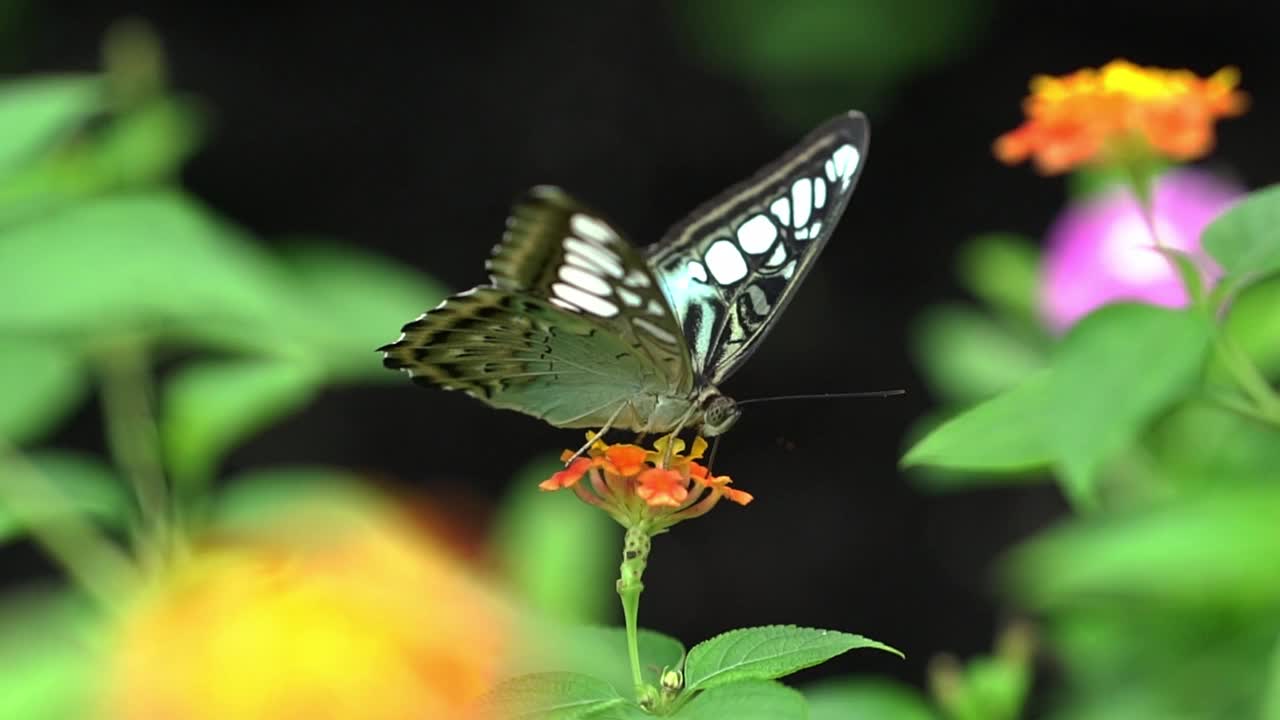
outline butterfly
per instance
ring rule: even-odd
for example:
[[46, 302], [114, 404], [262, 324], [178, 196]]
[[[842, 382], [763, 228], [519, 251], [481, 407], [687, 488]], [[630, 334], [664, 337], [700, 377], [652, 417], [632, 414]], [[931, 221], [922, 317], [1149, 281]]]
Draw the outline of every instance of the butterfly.
[[468, 393], [494, 407], [522, 412], [563, 428], [628, 429], [638, 433], [676, 433], [689, 428], [709, 437], [727, 432], [742, 412], [718, 387], [752, 354], [783, 312], [833, 232], [858, 181], [868, 147], [869, 127], [865, 115], [853, 110], [828, 120], [773, 162], [692, 212], [644, 252], [635, 247], [602, 215], [554, 186], [536, 186], [515, 204], [504, 235], [486, 263], [491, 282], [450, 297], [404, 326], [398, 340], [380, 348], [385, 367], [405, 371], [416, 383]]

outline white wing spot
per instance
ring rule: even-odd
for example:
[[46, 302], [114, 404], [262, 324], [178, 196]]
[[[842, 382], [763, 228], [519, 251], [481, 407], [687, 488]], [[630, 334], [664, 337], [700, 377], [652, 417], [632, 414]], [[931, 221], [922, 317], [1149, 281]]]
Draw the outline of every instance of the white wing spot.
[[567, 253], [576, 253], [588, 260], [597, 264], [608, 274], [616, 278], [621, 278], [625, 275], [619, 258], [607, 249], [580, 239], [568, 236], [564, 241], [564, 248]]
[[796, 268], [796, 261], [792, 260], [780, 273], [783, 278], [789, 280], [792, 276]]
[[860, 160], [860, 153], [854, 146], [846, 144], [836, 149], [832, 157], [836, 170], [839, 174], [842, 181], [842, 189], [847, 188]]
[[787, 251], [783, 244], [779, 244], [774, 251], [766, 263], [766, 267], [777, 267], [782, 265], [787, 259]]
[[596, 218], [578, 212], [570, 218], [570, 227], [576, 233], [588, 239], [603, 243], [609, 243], [619, 240], [618, 236], [608, 225]]
[[737, 237], [742, 250], [750, 254], [761, 254], [767, 251], [773, 244], [778, 234], [777, 226], [763, 214], [759, 214], [752, 217], [740, 226], [737, 232]]
[[820, 209], [824, 207], [826, 196], [826, 183], [820, 178], [816, 178], [813, 180], [814, 186], [814, 207]]
[[665, 343], [672, 344], [676, 343], [677, 339], [674, 335], [643, 317], [632, 319], [633, 323], [657, 339]]
[[808, 178], [801, 178], [794, 182], [791, 189], [792, 204], [794, 209], [793, 224], [795, 228], [801, 228], [808, 223], [811, 210], [811, 202], [812, 184]]
[[648, 278], [644, 272], [638, 269], [632, 269], [626, 276], [623, 282], [629, 287], [637, 288], [648, 287], [650, 283]]
[[822, 225], [821, 221], [814, 221], [811, 225], [806, 228], [801, 228], [796, 230], [794, 235], [797, 240], [808, 240], [817, 238], [821, 229]]
[[552, 297], [549, 301], [556, 306], [574, 313], [580, 312], [580, 308], [562, 300], [560, 298]]
[[704, 259], [712, 275], [719, 284], [725, 285], [738, 281], [747, 275], [748, 269], [744, 259], [741, 254], [731, 241], [722, 239], [715, 242], [708, 248]]
[[646, 309], [649, 314], [657, 316], [664, 316], [664, 307], [657, 299], [650, 299]]
[[558, 282], [552, 284], [551, 288], [554, 294], [560, 298], [579, 307], [592, 314], [601, 317], [612, 317], [618, 314], [619, 310], [615, 304], [570, 285]]
[[564, 281], [598, 296], [608, 296], [611, 292], [611, 288], [608, 282], [597, 276], [580, 268], [569, 265], [559, 267], [558, 276]]
[[770, 211], [778, 218], [781, 223], [785, 226], [790, 224], [790, 204], [786, 197], [782, 197], [773, 202], [770, 206]]
[[638, 294], [624, 287], [618, 287], [614, 290], [627, 306], [632, 307], [640, 307], [643, 303], [643, 298]]
[[581, 268], [586, 271], [597, 275], [606, 273], [605, 269], [589, 260], [589, 259], [576, 253], [565, 252], [565, 262], [571, 265]]
[[824, 165], [825, 174], [829, 181], [834, 182], [838, 179], [836, 170], [833, 161], [828, 158]]
[[702, 264], [695, 261], [690, 261], [687, 267], [688, 275], [694, 279], [704, 283], [706, 282], [708, 278], [706, 270]]
[[794, 231], [794, 238], [797, 240], [806, 240], [810, 239], [810, 227], [802, 227], [804, 228], [799, 228]]

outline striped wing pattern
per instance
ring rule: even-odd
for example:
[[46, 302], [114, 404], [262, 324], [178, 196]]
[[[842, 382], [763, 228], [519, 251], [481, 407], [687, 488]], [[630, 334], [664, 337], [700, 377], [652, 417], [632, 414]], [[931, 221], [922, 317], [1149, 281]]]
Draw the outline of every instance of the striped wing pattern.
[[869, 139], [869, 128], [864, 115], [855, 111], [829, 120], [774, 162], [695, 210], [645, 253], [678, 317], [691, 351], [695, 374], [719, 385], [752, 353], [788, 304], [834, 230], [860, 175]]

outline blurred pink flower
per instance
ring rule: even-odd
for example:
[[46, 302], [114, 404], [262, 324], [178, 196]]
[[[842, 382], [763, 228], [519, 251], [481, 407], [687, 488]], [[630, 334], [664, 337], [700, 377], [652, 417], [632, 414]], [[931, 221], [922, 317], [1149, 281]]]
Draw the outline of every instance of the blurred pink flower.
[[[1054, 331], [1063, 331], [1096, 308], [1115, 301], [1129, 300], [1180, 308], [1188, 303], [1188, 295], [1175, 269], [1156, 247], [1136, 200], [1127, 186], [1118, 187], [1065, 209], [1049, 230], [1042, 274], [1040, 306], [1043, 318]], [[1204, 172], [1184, 169], [1166, 173], [1156, 181], [1152, 199], [1156, 231], [1163, 246], [1191, 254], [1201, 269], [1207, 285], [1215, 281], [1221, 271], [1200, 248], [1200, 235], [1206, 226], [1246, 191], [1242, 188]]]

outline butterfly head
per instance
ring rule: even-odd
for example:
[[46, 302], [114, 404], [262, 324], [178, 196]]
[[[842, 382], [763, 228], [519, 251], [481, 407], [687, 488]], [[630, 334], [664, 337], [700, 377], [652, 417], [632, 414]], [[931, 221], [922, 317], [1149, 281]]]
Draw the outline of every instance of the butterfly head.
[[707, 437], [720, 435], [728, 431], [741, 415], [741, 411], [734, 400], [718, 393], [708, 394], [702, 405], [703, 418], [702, 434]]

